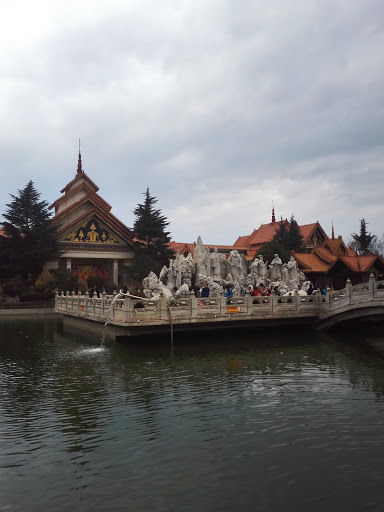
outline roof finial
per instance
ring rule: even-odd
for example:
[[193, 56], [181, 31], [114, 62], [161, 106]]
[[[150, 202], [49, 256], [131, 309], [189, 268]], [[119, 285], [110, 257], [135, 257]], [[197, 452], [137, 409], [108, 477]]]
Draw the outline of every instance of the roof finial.
[[276, 222], [275, 215], [274, 206], [274, 202], [272, 201], [273, 206], [272, 211], [272, 223]]
[[80, 149], [80, 138], [79, 140], [79, 152], [78, 159], [77, 174], [83, 174], [84, 172], [82, 168], [81, 152]]
[[332, 223], [332, 239], [336, 238], [334, 236], [334, 229], [333, 220]]

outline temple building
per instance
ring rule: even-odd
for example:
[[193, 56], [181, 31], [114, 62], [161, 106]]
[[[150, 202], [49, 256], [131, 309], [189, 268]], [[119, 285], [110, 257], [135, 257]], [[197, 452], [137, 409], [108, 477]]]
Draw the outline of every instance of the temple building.
[[104, 276], [108, 284], [117, 286], [126, 281], [126, 277], [133, 262], [135, 251], [132, 231], [115, 217], [111, 212], [111, 206], [98, 195], [99, 188], [83, 171], [80, 151], [79, 150], [77, 171], [75, 177], [60, 191], [63, 195], [49, 207], [54, 210], [52, 222], [58, 226], [58, 238], [62, 253], [58, 261], [48, 263], [49, 268], [65, 269], [85, 280], [94, 274], [100, 274]]

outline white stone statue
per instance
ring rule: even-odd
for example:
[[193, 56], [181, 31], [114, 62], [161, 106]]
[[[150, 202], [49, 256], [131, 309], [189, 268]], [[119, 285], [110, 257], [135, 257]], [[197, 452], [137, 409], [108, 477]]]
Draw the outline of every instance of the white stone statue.
[[161, 270], [159, 276], [159, 281], [164, 284], [167, 284], [168, 280], [168, 268], [164, 265]]
[[269, 283], [268, 274], [268, 262], [264, 262], [263, 257], [263, 255], [259, 255], [258, 270], [259, 277], [256, 283], [258, 287], [260, 283], [264, 284], [265, 287], [267, 287]]
[[282, 261], [278, 255], [279, 254], [275, 254], [270, 266], [270, 278], [271, 282], [275, 282], [283, 280], [282, 279]]
[[178, 288], [179, 289], [181, 285], [181, 269], [180, 254], [177, 254], [175, 259], [173, 263], [174, 286]]
[[289, 275], [289, 271], [286, 263], [285, 262], [282, 266], [281, 271], [282, 275], [281, 279], [282, 283], [287, 284], [288, 284], [290, 280]]
[[210, 249], [208, 246], [205, 250], [204, 257], [205, 271], [205, 275], [208, 277], [210, 277], [211, 272], [210, 255]]
[[220, 273], [221, 279], [225, 279], [227, 274], [227, 262], [226, 255], [222, 253], [219, 253], [220, 269]]
[[152, 297], [152, 291], [158, 286], [162, 286], [166, 287], [161, 283], [160, 284], [159, 280], [156, 275], [153, 271], [151, 271], [146, 278], [144, 278], [142, 282], [143, 286], [143, 289], [145, 297], [150, 298]]
[[259, 276], [259, 259], [257, 255], [252, 263], [251, 262], [250, 268], [250, 272], [253, 277], [254, 282], [252, 283], [253, 285], [257, 283]]
[[223, 287], [216, 282], [210, 277], [208, 277], [206, 281], [210, 290], [210, 297], [217, 297], [224, 293]]
[[214, 281], [219, 281], [221, 280], [220, 261], [219, 255], [217, 247], [215, 247], [212, 254], [210, 256], [210, 264], [211, 276]]
[[184, 282], [181, 286], [179, 290], [178, 291], [180, 297], [183, 298], [189, 298], [190, 296], [190, 292], [188, 284]]
[[296, 261], [293, 256], [291, 256], [289, 262], [287, 263], [287, 267], [289, 275], [289, 280], [293, 281], [298, 282], [298, 265]]
[[228, 272], [230, 273], [234, 281], [244, 285], [245, 282], [246, 270], [246, 266], [244, 258], [240, 254], [237, 250], [231, 250], [227, 263]]
[[169, 263], [168, 273], [167, 280], [167, 288], [171, 290], [173, 290], [175, 283], [173, 272], [173, 268], [174, 260], [170, 258]]
[[194, 274], [194, 265], [193, 258], [191, 253], [190, 253], [185, 257], [183, 255], [180, 257], [181, 275], [182, 282], [191, 282]]
[[194, 251], [193, 259], [195, 266], [195, 273], [196, 281], [200, 286], [206, 278], [205, 253], [205, 249], [203, 245], [201, 237], [199, 235]]

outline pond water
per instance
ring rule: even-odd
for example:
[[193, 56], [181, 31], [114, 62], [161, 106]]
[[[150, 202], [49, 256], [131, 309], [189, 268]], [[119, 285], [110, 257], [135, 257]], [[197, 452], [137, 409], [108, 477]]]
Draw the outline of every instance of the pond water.
[[384, 360], [366, 344], [359, 333], [322, 334], [309, 330], [266, 330], [216, 335], [176, 335], [173, 349], [167, 339], [156, 339], [143, 345], [109, 344], [100, 349], [100, 337], [87, 339], [77, 334], [63, 332], [60, 319], [0, 321], [0, 511], [149, 511], [153, 512], [258, 511], [384, 511]]

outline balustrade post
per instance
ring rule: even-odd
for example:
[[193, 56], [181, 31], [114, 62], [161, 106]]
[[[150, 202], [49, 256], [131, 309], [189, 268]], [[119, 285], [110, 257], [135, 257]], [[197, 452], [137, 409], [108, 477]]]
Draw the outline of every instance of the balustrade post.
[[[133, 314], [132, 309], [132, 300], [131, 298], [126, 296], [124, 299], [124, 304], [123, 302], [122, 310], [124, 314], [124, 319], [128, 321], [130, 321], [134, 318], [132, 318]], [[104, 297], [103, 300], [104, 302]]]
[[297, 290], [296, 289], [294, 294], [294, 298], [295, 308], [297, 312], [300, 306], [300, 295], [299, 295]]
[[350, 278], [348, 278], [346, 282], [346, 295], [349, 299], [349, 303], [351, 302], [352, 292], [352, 284]]
[[220, 290], [219, 293], [219, 298], [220, 314], [222, 314], [226, 313], [226, 298], [225, 298], [223, 290]]
[[320, 312], [322, 300], [322, 296], [320, 288], [317, 288], [316, 293], [317, 306], [319, 311]]
[[247, 310], [247, 313], [250, 313], [252, 309], [252, 297], [249, 290], [247, 289], [245, 298], [246, 296], [245, 302]]
[[369, 277], [369, 289], [371, 296], [372, 300], [374, 298], [375, 286], [375, 277], [373, 273], [371, 273]]
[[331, 292], [330, 287], [327, 287], [326, 290], [326, 301], [328, 308], [329, 310], [331, 306]]
[[272, 290], [271, 292], [270, 299], [270, 303], [271, 313], [273, 314], [276, 309], [277, 301], [277, 296], [275, 290]]
[[192, 290], [191, 289], [190, 296], [190, 312], [191, 318], [194, 317], [196, 317], [197, 309], [197, 299], [194, 291]]
[[[165, 297], [163, 292], [161, 290], [159, 299], [157, 302], [158, 306], [158, 315], [159, 319], [166, 319], [168, 316], [168, 310], [167, 312], [168, 306], [168, 301]], [[169, 315], [171, 315], [171, 310], [169, 310]]]

